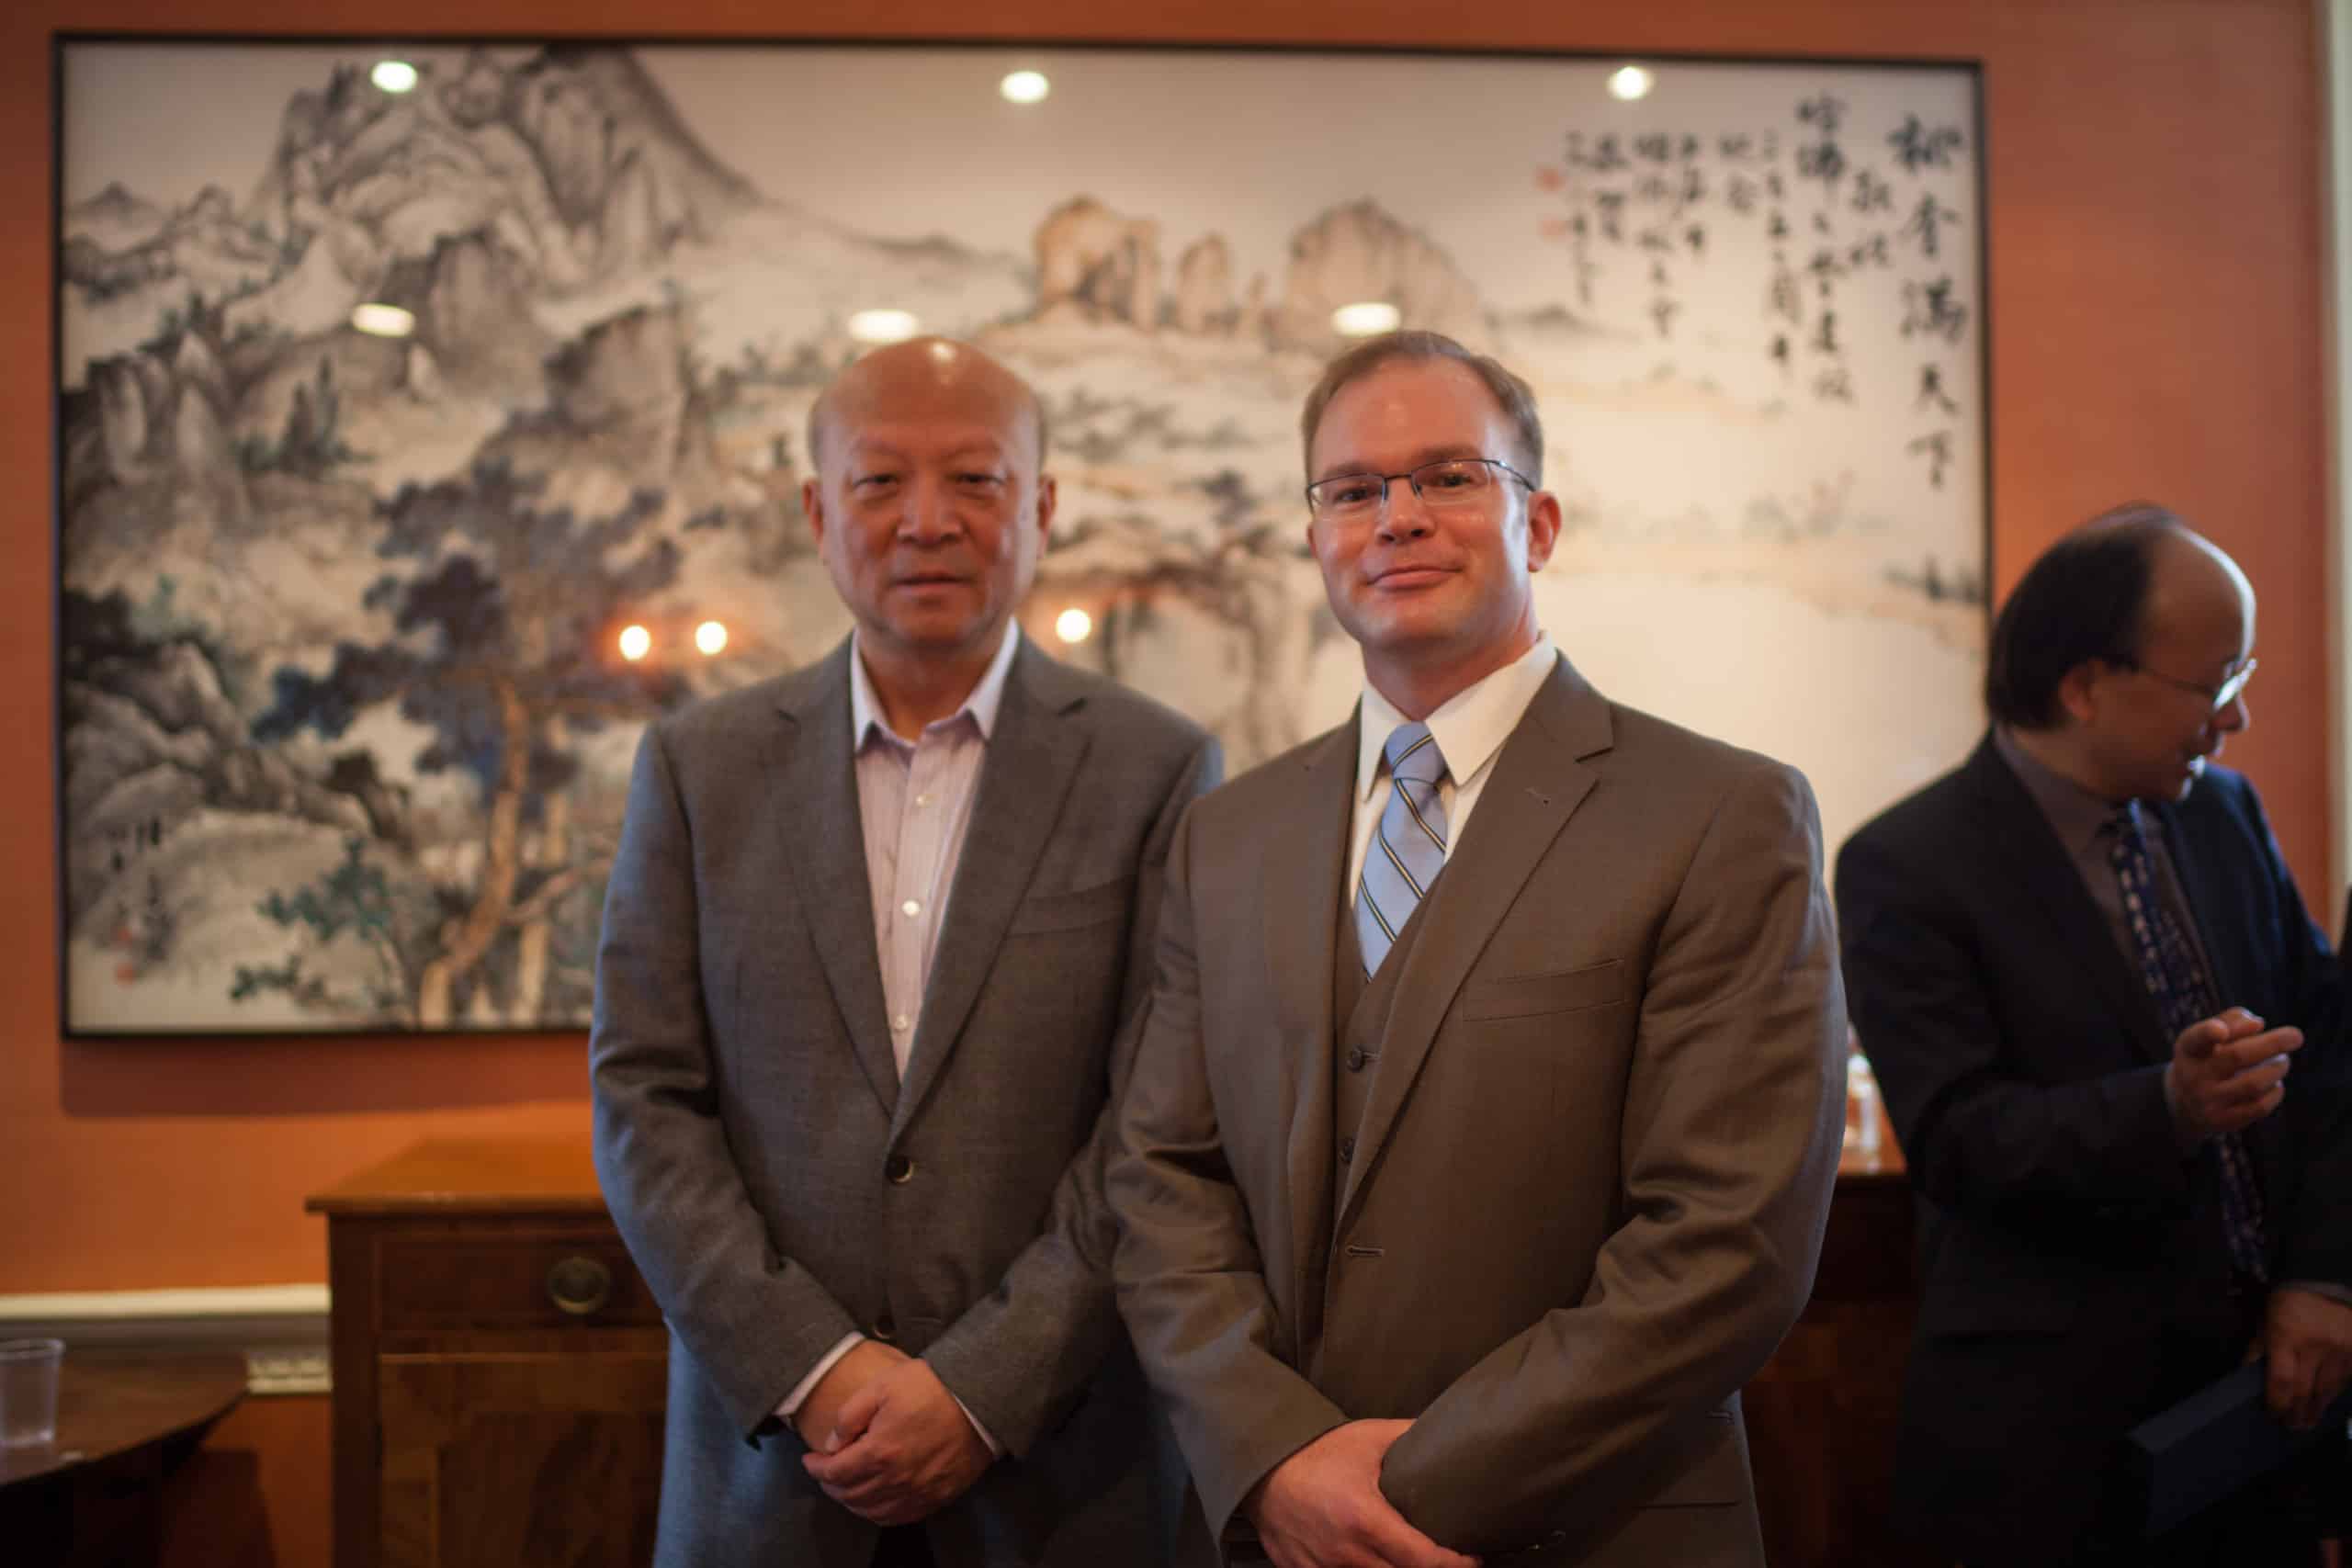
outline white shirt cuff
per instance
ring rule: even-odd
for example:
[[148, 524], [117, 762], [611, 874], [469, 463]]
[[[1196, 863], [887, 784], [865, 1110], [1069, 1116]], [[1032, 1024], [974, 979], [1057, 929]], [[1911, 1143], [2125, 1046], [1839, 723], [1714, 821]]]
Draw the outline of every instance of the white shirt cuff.
[[[865, 1340], [865, 1335], [854, 1331], [836, 1343], [795, 1386], [775, 1407], [775, 1416], [788, 1425], [794, 1423], [799, 1409], [822, 1380], [848, 1352]], [[949, 1392], [976, 1433], [995, 1458], [1002, 1458], [1004, 1451], [1002, 1446], [964, 1403]]]
[[1002, 1458], [1004, 1451], [1003, 1448], [988, 1429], [962, 1401], [950, 1391], [950, 1394], [965, 1416], [975, 1432], [989, 1450], [993, 1458]]
[[865, 1335], [853, 1331], [836, 1343], [795, 1386], [776, 1406], [775, 1415], [788, 1425], [794, 1422], [798, 1410], [820, 1382], [849, 1351], [864, 1341]]

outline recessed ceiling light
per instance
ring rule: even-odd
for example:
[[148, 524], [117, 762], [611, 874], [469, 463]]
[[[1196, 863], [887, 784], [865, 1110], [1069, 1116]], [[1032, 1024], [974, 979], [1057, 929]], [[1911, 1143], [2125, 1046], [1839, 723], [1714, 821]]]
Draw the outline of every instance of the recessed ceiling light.
[[695, 645], [700, 651], [707, 656], [714, 656], [723, 650], [728, 641], [728, 632], [723, 624], [715, 620], [708, 620], [698, 625], [694, 635]]
[[1032, 105], [1046, 99], [1051, 89], [1050, 81], [1043, 73], [1034, 70], [1021, 70], [1007, 74], [1000, 83], [1000, 91], [1007, 100], [1019, 105]]
[[1076, 644], [1083, 641], [1090, 636], [1092, 629], [1092, 619], [1085, 610], [1073, 607], [1063, 610], [1055, 620], [1055, 631], [1059, 639], [1066, 644]]
[[632, 625], [623, 628], [618, 637], [618, 649], [624, 658], [631, 661], [641, 660], [651, 648], [651, 636], [649, 630], [641, 625]]
[[916, 335], [920, 326], [918, 320], [911, 312], [895, 309], [873, 309], [855, 312], [847, 320], [846, 330], [853, 340], [872, 344], [884, 344], [900, 342]]
[[1653, 89], [1656, 80], [1654, 72], [1637, 65], [1628, 64], [1612, 73], [1608, 79], [1608, 89], [1614, 97], [1623, 101], [1634, 101], [1646, 96]]
[[1333, 329], [1344, 336], [1358, 338], [1370, 337], [1396, 330], [1401, 323], [1401, 313], [1397, 307], [1385, 301], [1373, 300], [1346, 304], [1334, 310], [1331, 319]]
[[356, 306], [352, 312], [351, 324], [358, 332], [384, 337], [404, 337], [414, 332], [415, 319], [412, 312], [400, 307], [376, 302], [367, 302]]
[[413, 89], [419, 81], [419, 73], [412, 63], [396, 59], [386, 59], [376, 63], [369, 73], [373, 85], [389, 94], [404, 94]]

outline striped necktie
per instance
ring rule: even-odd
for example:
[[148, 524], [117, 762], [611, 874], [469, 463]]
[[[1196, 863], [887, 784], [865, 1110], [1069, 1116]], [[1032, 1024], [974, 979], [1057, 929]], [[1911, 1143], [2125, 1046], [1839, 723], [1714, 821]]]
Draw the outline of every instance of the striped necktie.
[[1377, 971], [1401, 931], [1445, 864], [1447, 825], [1438, 785], [1446, 770], [1442, 755], [1425, 724], [1414, 722], [1397, 726], [1383, 750], [1390, 779], [1390, 790], [1367, 852], [1353, 908], [1359, 946], [1367, 977]]
[[[2175, 1039], [2195, 1023], [2221, 1012], [2221, 1005], [2204, 963], [2157, 887], [2154, 857], [2142, 828], [2136, 801], [2119, 810], [2108, 826], [2114, 836], [2109, 854], [2143, 981], [2155, 1002], [2167, 1034]], [[2267, 1283], [2263, 1207], [2258, 1181], [2241, 1134], [2222, 1134], [2212, 1140], [2220, 1163], [2225, 1235], [2237, 1273], [2258, 1283]]]

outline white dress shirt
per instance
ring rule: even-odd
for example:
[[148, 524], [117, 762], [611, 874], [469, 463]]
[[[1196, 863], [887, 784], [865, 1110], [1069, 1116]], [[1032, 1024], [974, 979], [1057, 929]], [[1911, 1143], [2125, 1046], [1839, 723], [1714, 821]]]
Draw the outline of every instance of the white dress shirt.
[[[1020, 633], [1011, 622], [988, 668], [956, 713], [932, 723], [911, 742], [893, 732], [864, 663], [854, 632], [852, 640], [850, 718], [865, 853], [872, 897], [872, 913], [893, 1058], [901, 1080], [907, 1070], [931, 966], [967, 832], [989, 739], [993, 731]], [[789, 1422], [823, 1377], [865, 1337], [854, 1332], [836, 1343], [777, 1405], [777, 1416]], [[967, 1408], [966, 1416], [993, 1453], [1002, 1452], [993, 1438]]]
[[[1534, 645], [1520, 658], [1453, 696], [1425, 720], [1447, 768], [1438, 785], [1446, 823], [1444, 853], [1449, 862], [1490, 774], [1494, 760], [1550, 675], [1560, 655], [1546, 635], [1540, 633]], [[1346, 897], [1353, 904], [1370, 841], [1385, 805], [1388, 773], [1384, 752], [1389, 737], [1398, 726], [1410, 722], [1368, 682], [1362, 692], [1358, 768]]]
[[853, 637], [851, 720], [864, 847], [873, 900], [873, 917], [893, 1056], [900, 1077], [905, 1076], [933, 958], [968, 823], [989, 737], [992, 733], [1019, 633], [1009, 623], [999, 649], [959, 710], [931, 724], [911, 743], [891, 730]]

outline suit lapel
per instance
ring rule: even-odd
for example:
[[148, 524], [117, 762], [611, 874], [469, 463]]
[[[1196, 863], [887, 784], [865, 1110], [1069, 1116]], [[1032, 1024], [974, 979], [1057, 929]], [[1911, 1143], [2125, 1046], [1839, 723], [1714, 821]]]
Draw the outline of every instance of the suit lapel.
[[1322, 1296], [1315, 1270], [1329, 1247], [1333, 1148], [1332, 1065], [1335, 1021], [1332, 1013], [1336, 925], [1348, 891], [1341, 886], [1349, 858], [1356, 777], [1359, 714], [1308, 750], [1292, 783], [1296, 795], [1269, 814], [1273, 828], [1265, 861], [1264, 944], [1274, 997], [1274, 1039], [1291, 1071], [1286, 1158], [1295, 1289], [1302, 1340], [1312, 1336]]
[[787, 723], [777, 727], [774, 775], [780, 781], [776, 807], [794, 889], [861, 1066], [887, 1113], [899, 1098], [898, 1074], [885, 1023], [886, 1010], [871, 917], [872, 897], [854, 771], [854, 739], [850, 731], [849, 644], [847, 640], [810, 673], [813, 679], [779, 700]]
[[1988, 738], [1967, 764], [1980, 808], [1988, 817], [1990, 853], [2035, 903], [2053, 931], [2052, 952], [2071, 974], [2086, 976], [2123, 1022], [2142, 1058], [2154, 1060], [2169, 1056], [2170, 1043], [2144, 983], [2121, 953], [2111, 930], [2047, 818]]
[[1460, 987], [1546, 851], [1599, 778], [1581, 760], [1606, 750], [1612, 743], [1608, 705], [1562, 658], [1504, 745], [1476, 804], [1472, 829], [1464, 829], [1419, 918], [1421, 925], [1405, 959], [1335, 1226], [1344, 1227]]
[[889, 1133], [893, 1147], [944, 1067], [1036, 868], [1087, 747], [1088, 732], [1073, 716], [1084, 699], [1082, 691], [1024, 639], [1009, 671], [995, 728], [988, 743], [942, 930], [937, 940], [907, 1072]]

